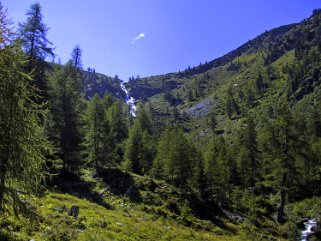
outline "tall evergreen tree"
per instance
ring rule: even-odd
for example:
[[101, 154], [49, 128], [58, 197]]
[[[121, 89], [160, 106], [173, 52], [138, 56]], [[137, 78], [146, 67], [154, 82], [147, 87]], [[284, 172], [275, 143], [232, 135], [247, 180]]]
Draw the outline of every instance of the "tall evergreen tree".
[[[195, 147], [191, 141], [186, 138], [182, 130], [178, 129], [171, 130], [167, 128], [161, 136], [158, 145], [157, 151], [157, 155], [152, 169], [155, 176], [158, 176], [170, 181], [174, 184], [180, 186], [184, 186], [190, 182], [193, 178], [193, 173], [196, 162], [199, 156], [197, 152]], [[155, 172], [160, 170], [161, 175]]]
[[225, 202], [227, 198], [229, 187], [230, 177], [231, 179], [229, 165], [224, 139], [216, 137], [214, 137], [209, 144], [204, 155], [205, 163], [205, 173], [207, 177], [209, 184], [209, 193], [212, 199], [216, 201]]
[[227, 92], [226, 110], [226, 112], [230, 120], [234, 112], [235, 113], [238, 115], [240, 114], [239, 108], [234, 98], [232, 90], [232, 87], [230, 86]]
[[41, 12], [41, 7], [39, 3], [34, 3], [36, 4], [32, 4], [27, 14], [27, 18], [26, 22], [20, 24], [19, 27], [20, 32], [19, 36], [24, 50], [27, 56], [28, 63], [27, 66], [27, 71], [32, 73], [32, 77], [35, 79], [36, 87], [40, 90], [39, 94], [40, 98], [36, 101], [41, 102], [46, 101], [48, 97], [47, 88], [47, 81], [45, 71], [50, 67], [46, 61], [45, 61], [48, 56], [54, 57], [53, 51], [52, 44], [47, 38], [48, 27], [43, 23], [43, 16]]
[[89, 160], [93, 162], [97, 171], [99, 167], [107, 158], [107, 150], [105, 149], [106, 145], [106, 139], [108, 138], [110, 129], [109, 124], [106, 120], [105, 115], [105, 110], [100, 98], [97, 93], [89, 103], [86, 112], [86, 120], [87, 126], [86, 130], [86, 135], [87, 151], [89, 155]]
[[269, 163], [264, 167], [267, 170], [266, 177], [273, 178], [273, 187], [275, 191], [279, 190], [280, 194], [280, 203], [278, 208], [277, 219], [280, 223], [284, 223], [284, 208], [286, 195], [291, 200], [295, 196], [300, 179], [299, 178], [299, 173], [297, 169], [297, 162], [302, 150], [303, 144], [299, 134], [297, 131], [298, 129], [293, 117], [290, 107], [287, 103], [281, 103], [277, 108], [275, 118], [268, 123], [261, 134], [262, 145], [265, 158], [269, 160]]
[[84, 110], [83, 103], [81, 96], [81, 92], [82, 80], [79, 74], [79, 70], [71, 60], [64, 67], [56, 67], [56, 69], [50, 78], [50, 104], [49, 102], [52, 122], [50, 133], [51, 138], [58, 149], [59, 158], [63, 161], [63, 169], [71, 171], [75, 171], [77, 170], [82, 159], [80, 152], [82, 150], [83, 134], [83, 114]]
[[264, 87], [263, 77], [261, 73], [259, 71], [259, 73], [255, 81], [255, 84], [256, 90], [259, 95], [262, 94]]
[[258, 148], [257, 141], [257, 133], [256, 133], [254, 121], [252, 117], [248, 116], [246, 119], [245, 126], [240, 131], [238, 137], [238, 157], [242, 178], [243, 185], [247, 187], [253, 187], [256, 182], [260, 180], [261, 168]]
[[[32, 98], [36, 93], [33, 87], [33, 79], [24, 71], [25, 67], [26, 59], [21, 50], [21, 46], [11, 43], [7, 34], [10, 32], [0, 32], [0, 125], [0, 212], [4, 211], [4, 204], [11, 203], [16, 214], [22, 211], [23, 203], [19, 201], [20, 194], [36, 191], [44, 174], [43, 169], [45, 165], [45, 153], [50, 150], [50, 146], [44, 134], [44, 130], [40, 123], [39, 119], [44, 113], [41, 106], [33, 102]], [[1, 7], [0, 10], [1, 24], [6, 23], [5, 15]], [[0, 27], [8, 30], [8, 26], [4, 25]]]
[[153, 124], [149, 115], [143, 107], [140, 111], [137, 117], [134, 121], [133, 125], [129, 131], [129, 135], [125, 145], [125, 165], [126, 169], [130, 170], [138, 174], [147, 174], [150, 170], [155, 153], [155, 149], [153, 139]]
[[110, 127], [110, 142], [108, 143], [108, 147], [110, 150], [110, 154], [109, 158], [112, 163], [114, 163], [119, 164], [122, 159], [124, 154], [124, 150], [123, 143], [126, 138], [127, 138], [128, 134], [128, 130], [124, 113], [123, 112], [123, 108], [122, 103], [118, 102], [115, 102], [108, 110], [106, 114], [106, 117], [109, 123]]
[[74, 65], [77, 69], [82, 69], [82, 50], [79, 45], [76, 45], [72, 52], [71, 57], [72, 55], [72, 61]]
[[302, 170], [305, 181], [305, 186], [311, 188], [306, 188], [311, 193], [315, 194], [320, 191], [321, 171], [321, 119], [320, 108], [321, 106], [320, 101], [316, 101], [313, 106], [307, 118], [307, 128], [306, 132], [307, 140], [309, 144], [307, 155], [303, 164]]
[[13, 33], [11, 30], [10, 25], [11, 23], [6, 14], [8, 13], [4, 9], [0, 2], [0, 49], [2, 49], [11, 43]]

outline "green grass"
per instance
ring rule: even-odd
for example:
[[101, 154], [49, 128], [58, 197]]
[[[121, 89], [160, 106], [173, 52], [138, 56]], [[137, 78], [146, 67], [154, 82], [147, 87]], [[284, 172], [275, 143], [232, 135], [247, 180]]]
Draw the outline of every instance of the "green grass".
[[[230, 235], [220, 228], [209, 224], [207, 230], [189, 227], [179, 224], [176, 219], [158, 217], [153, 214], [142, 211], [144, 205], [137, 205], [129, 202], [122, 198], [118, 199], [119, 205], [113, 210], [109, 210], [97, 204], [66, 194], [52, 192], [48, 192], [40, 198], [32, 198], [39, 216], [38, 221], [30, 222], [26, 219], [9, 218], [17, 227], [9, 233], [13, 240], [81, 240], [85, 241], [92, 240], [182, 240], [247, 240], [239, 234]], [[72, 205], [76, 205], [80, 207], [79, 217], [75, 218], [68, 216], [67, 212]], [[231, 228], [235, 228], [231, 223]], [[112, 202], [116, 203], [115, 198]]]
[[[104, 194], [104, 201], [110, 205], [109, 209], [88, 200], [60, 192], [55, 189], [45, 191], [41, 196], [24, 197], [36, 216], [29, 218], [22, 216], [16, 217], [8, 210], [5, 216], [0, 218], [0, 240], [20, 241], [25, 240], [45, 241], [60, 240], [64, 241], [71, 240], [87, 241], [92, 240], [130, 240], [175, 240], [179, 241], [190, 240], [249, 240], [245, 230], [241, 225], [232, 224], [221, 218], [220, 223], [224, 224], [224, 229], [207, 220], [202, 220], [195, 216], [190, 208], [187, 200], [181, 195], [181, 191], [165, 182], [151, 179], [132, 174], [133, 179], [139, 188], [140, 202], [133, 202], [127, 197], [109, 192]], [[100, 178], [92, 178], [90, 169], [82, 171], [82, 179], [96, 183], [91, 190], [98, 192], [104, 185]], [[80, 210], [78, 218], [70, 217], [67, 213], [73, 205], [79, 206]], [[148, 189], [151, 183], [156, 184], [156, 189], [152, 191]], [[177, 211], [170, 209], [171, 203], [177, 206]]]

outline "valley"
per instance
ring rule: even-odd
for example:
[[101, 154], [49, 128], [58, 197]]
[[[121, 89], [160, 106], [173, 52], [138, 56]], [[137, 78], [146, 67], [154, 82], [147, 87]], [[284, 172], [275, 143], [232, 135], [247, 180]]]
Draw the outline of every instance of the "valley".
[[[4, 8], [0, 8], [0, 220], [0, 241], [41, 240], [183, 240], [321, 240], [321, 10], [317, 9], [301, 22], [282, 26], [269, 30], [219, 58], [176, 72], [146, 77], [131, 77], [128, 82], [96, 72], [94, 68], [84, 69], [82, 65], [82, 50], [78, 45], [72, 50], [69, 61], [64, 64], [47, 62], [48, 56], [54, 55], [52, 44], [47, 38], [48, 29], [42, 21], [41, 6], [37, 3], [30, 6], [26, 21], [22, 23], [16, 33], [11, 29]], [[146, 35], [141, 34], [132, 40], [131, 45]]]

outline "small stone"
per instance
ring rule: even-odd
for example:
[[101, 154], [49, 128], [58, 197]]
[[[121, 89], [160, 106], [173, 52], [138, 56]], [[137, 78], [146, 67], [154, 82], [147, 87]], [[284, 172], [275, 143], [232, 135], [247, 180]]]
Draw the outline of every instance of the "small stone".
[[79, 214], [79, 206], [72, 206], [69, 211], [68, 214], [70, 216], [74, 216], [72, 217], [77, 218]]

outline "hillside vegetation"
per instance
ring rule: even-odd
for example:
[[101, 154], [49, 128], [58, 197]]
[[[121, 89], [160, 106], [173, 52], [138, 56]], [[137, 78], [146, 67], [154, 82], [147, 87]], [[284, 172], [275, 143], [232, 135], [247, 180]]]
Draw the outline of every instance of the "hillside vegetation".
[[314, 10], [312, 16], [300, 23], [280, 27], [264, 33], [221, 58], [179, 72], [145, 78], [132, 79], [126, 85], [130, 93], [138, 102], [138, 116], [132, 116], [124, 101], [125, 94], [120, 86], [121, 80], [95, 73], [94, 69], [82, 70], [82, 49], [77, 45], [72, 51], [70, 60], [64, 64], [49, 64], [45, 58], [53, 55], [52, 43], [46, 38], [48, 29], [42, 21], [41, 6], [33, 3], [27, 13], [27, 21], [21, 24], [17, 33], [13, 33], [5, 11], [0, 6], [0, 220], [0, 240], [225, 240], [298, 240], [305, 220], [314, 218], [319, 225], [312, 238], [320, 239], [321, 197], [321, 10]]

